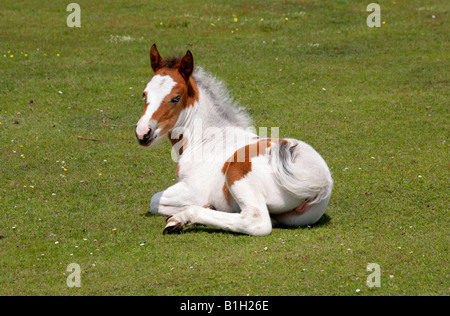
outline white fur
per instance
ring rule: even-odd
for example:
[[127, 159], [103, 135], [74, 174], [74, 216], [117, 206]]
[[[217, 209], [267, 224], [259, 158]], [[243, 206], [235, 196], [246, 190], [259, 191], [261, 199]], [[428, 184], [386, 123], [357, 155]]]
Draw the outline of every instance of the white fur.
[[[179, 169], [178, 183], [154, 195], [151, 202], [151, 210], [152, 214], [170, 215], [165, 231], [178, 230], [188, 225], [196, 223], [212, 226], [241, 233], [260, 236], [269, 234], [272, 230], [272, 222], [295, 227], [313, 224], [323, 215], [331, 195], [332, 181], [330, 172], [324, 160], [312, 147], [301, 141], [289, 139], [283, 144], [277, 140], [272, 140], [271, 146], [263, 153], [251, 160], [251, 171], [243, 178], [229, 185], [222, 171], [224, 164], [240, 147], [259, 141], [246, 112], [231, 99], [223, 84], [201, 68], [197, 68], [193, 75], [199, 89], [199, 100], [194, 105], [182, 111], [172, 131], [172, 137], [178, 139], [180, 133], [187, 142], [182, 155], [177, 157]], [[307, 212], [300, 215], [295, 214], [276, 219], [279, 215], [289, 212], [303, 204], [307, 199], [310, 206]], [[159, 89], [165, 93], [174, 87], [168, 79]], [[231, 197], [230, 204], [222, 191], [225, 183]], [[157, 81], [159, 86], [162, 82], [162, 78]]]
[[244, 129], [252, 128], [252, 121], [246, 110], [230, 97], [229, 93], [224, 83], [216, 78], [201, 67], [197, 67], [193, 75], [201, 93], [203, 114], [202, 117], [207, 123], [206, 125], [211, 125], [223, 127], [230, 126], [240, 127]]
[[[321, 156], [309, 145], [301, 141], [293, 139], [286, 139], [290, 145], [283, 150], [293, 149], [291, 156], [284, 164], [280, 159], [280, 155], [271, 155], [271, 166], [278, 184], [294, 196], [302, 200], [313, 198], [308, 204], [316, 204], [328, 197], [331, 193], [333, 183], [331, 175], [325, 162]], [[277, 143], [273, 149], [275, 151], [280, 150], [279, 148], [281, 143]]]

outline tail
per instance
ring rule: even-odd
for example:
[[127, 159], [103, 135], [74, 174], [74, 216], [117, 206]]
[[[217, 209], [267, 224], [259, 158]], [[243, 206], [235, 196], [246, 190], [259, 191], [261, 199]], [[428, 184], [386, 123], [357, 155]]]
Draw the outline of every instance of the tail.
[[279, 185], [291, 194], [300, 199], [307, 200], [309, 205], [316, 204], [329, 197], [330, 197], [333, 185], [333, 181], [328, 167], [322, 157], [309, 145], [303, 142], [293, 139], [282, 139], [274, 145], [271, 149], [270, 163], [276, 179]]

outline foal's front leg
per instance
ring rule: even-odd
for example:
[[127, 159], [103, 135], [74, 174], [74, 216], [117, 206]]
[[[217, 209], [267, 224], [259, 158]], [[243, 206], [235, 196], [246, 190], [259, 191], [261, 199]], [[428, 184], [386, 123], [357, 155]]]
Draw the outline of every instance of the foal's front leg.
[[179, 182], [174, 185], [170, 187], [163, 191], [157, 193], [151, 198], [150, 212], [155, 215], [162, 215], [171, 216], [185, 210], [186, 206], [193, 204], [192, 203], [192, 197], [191, 192], [185, 182]]
[[150, 213], [157, 215], [158, 214], [158, 210], [160, 203], [161, 196], [163, 195], [165, 191], [161, 191], [153, 195], [151, 199], [150, 208]]
[[186, 208], [185, 211], [178, 213], [169, 218], [166, 226], [164, 230], [164, 234], [177, 233], [184, 229], [185, 226], [196, 223], [210, 226], [214, 226], [223, 229], [255, 236], [262, 236], [270, 234], [272, 230], [272, 225], [268, 209], [267, 208], [264, 197], [261, 193], [253, 189], [244, 181], [235, 184], [229, 188], [231, 193], [241, 209], [241, 213], [229, 213], [217, 211], [206, 208], [200, 206], [192, 205]]

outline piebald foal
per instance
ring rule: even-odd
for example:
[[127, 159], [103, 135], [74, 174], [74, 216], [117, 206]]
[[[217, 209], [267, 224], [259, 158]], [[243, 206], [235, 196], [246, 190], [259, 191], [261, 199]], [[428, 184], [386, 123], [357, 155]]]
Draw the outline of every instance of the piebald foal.
[[222, 83], [198, 67], [194, 72], [194, 61], [190, 50], [181, 58], [170, 57], [162, 59], [154, 44], [150, 52], [151, 65], [154, 75], [144, 89], [145, 107], [135, 131], [139, 144], [148, 147], [157, 139], [167, 134], [172, 144], [177, 161], [177, 183], [152, 197], [150, 209], [151, 213], [169, 216], [164, 233], [178, 233], [188, 225], [197, 223], [246, 234], [260, 236], [271, 234], [273, 225], [296, 227], [314, 224], [323, 215], [330, 199], [333, 183], [329, 169], [321, 156], [309, 145], [299, 140], [284, 138], [260, 138], [253, 132], [251, 120], [242, 108], [236, 106]]

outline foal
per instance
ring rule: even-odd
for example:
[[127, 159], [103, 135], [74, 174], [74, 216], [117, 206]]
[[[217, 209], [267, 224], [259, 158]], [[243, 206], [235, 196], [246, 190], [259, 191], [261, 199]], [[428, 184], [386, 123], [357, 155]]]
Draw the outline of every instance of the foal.
[[180, 232], [188, 225], [197, 223], [246, 234], [260, 236], [271, 234], [273, 225], [296, 227], [314, 224], [323, 215], [330, 199], [333, 183], [330, 172], [323, 158], [309, 145], [299, 140], [286, 138], [260, 138], [253, 132], [251, 120], [242, 108], [236, 106], [222, 83], [199, 67], [194, 72], [194, 61], [190, 50], [181, 58], [162, 58], [154, 44], [150, 52], [151, 66], [155, 74], [144, 89], [145, 108], [134, 132], [141, 146], [150, 146], [157, 139], [167, 134], [172, 144], [172, 152], [178, 162], [177, 169], [178, 183], [152, 196], [150, 209], [151, 213], [169, 216], [163, 234]]

